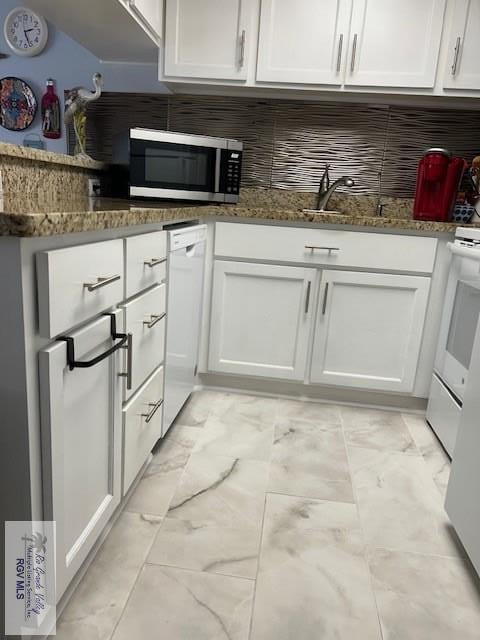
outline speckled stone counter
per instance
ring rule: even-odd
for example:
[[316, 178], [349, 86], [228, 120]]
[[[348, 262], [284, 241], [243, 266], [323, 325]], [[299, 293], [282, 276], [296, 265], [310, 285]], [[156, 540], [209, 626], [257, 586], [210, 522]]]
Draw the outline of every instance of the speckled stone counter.
[[426, 222], [412, 220], [405, 217], [386, 217], [371, 216], [355, 213], [340, 214], [328, 213], [317, 214], [304, 212], [299, 209], [275, 206], [209, 205], [184, 205], [177, 203], [161, 203], [155, 205], [123, 200], [78, 198], [65, 199], [53, 196], [46, 198], [30, 198], [23, 195], [5, 195], [0, 202], [0, 235], [6, 236], [29, 237], [49, 236], [61, 234], [119, 228], [152, 223], [168, 223], [200, 219], [218, 218], [293, 223], [310, 223], [314, 225], [346, 225], [361, 228], [368, 228], [402, 230], [425, 234], [432, 233], [453, 233], [458, 225], [452, 223]]
[[0, 142], [0, 167], [1, 177], [0, 192], [7, 194], [21, 193], [32, 198], [39, 197], [43, 194], [63, 195], [68, 194], [73, 197], [82, 196], [88, 194], [88, 178], [96, 176], [106, 169], [106, 165], [88, 158], [76, 157]]
[[14, 144], [2, 142], [0, 140], [0, 156], [38, 162], [62, 165], [95, 171], [102, 171], [108, 167], [104, 163], [96, 161], [88, 157], [76, 156], [72, 156], [44, 150], [36, 149]]

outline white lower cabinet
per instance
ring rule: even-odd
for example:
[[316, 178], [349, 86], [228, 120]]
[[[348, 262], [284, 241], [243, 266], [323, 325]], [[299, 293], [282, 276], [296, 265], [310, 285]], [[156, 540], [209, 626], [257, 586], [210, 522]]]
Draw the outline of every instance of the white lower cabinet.
[[304, 380], [306, 369], [308, 342], [312, 319], [313, 298], [317, 273], [315, 269], [308, 268], [224, 261], [216, 261], [214, 269], [214, 283], [210, 340], [209, 367], [211, 371], [296, 380]]
[[136, 476], [142, 467], [156, 442], [162, 435], [163, 394], [164, 372], [163, 367], [159, 367], [125, 406], [122, 411], [123, 416], [124, 434], [123, 496], [126, 494]]
[[[67, 361], [67, 343], [61, 339], [39, 353], [44, 487], [44, 520], [56, 520], [56, 594], [59, 599], [91, 549], [119, 503], [121, 494], [121, 385], [119, 375], [120, 349], [86, 368], [78, 366], [71, 369]], [[88, 362], [107, 352], [121, 340], [112, 338], [110, 316], [103, 316], [71, 334], [75, 361]], [[121, 316], [118, 310], [114, 315], [119, 326]]]
[[431, 278], [417, 276], [326, 270], [322, 274], [318, 304], [310, 382], [348, 387], [397, 392], [411, 392], [413, 389], [422, 337]]

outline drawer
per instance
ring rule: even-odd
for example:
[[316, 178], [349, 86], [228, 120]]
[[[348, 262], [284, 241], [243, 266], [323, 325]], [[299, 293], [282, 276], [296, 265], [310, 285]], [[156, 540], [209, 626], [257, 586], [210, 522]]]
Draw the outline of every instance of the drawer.
[[123, 419], [124, 441], [123, 496], [127, 492], [136, 476], [142, 467], [156, 442], [161, 437], [162, 429], [163, 403], [164, 370], [161, 366], [152, 375], [122, 410]]
[[[124, 311], [125, 329], [126, 333], [132, 334], [131, 375], [131, 389], [127, 389], [127, 381], [125, 377], [125, 399], [131, 396], [145, 380], [164, 360], [165, 344], [165, 334], [166, 284], [161, 284], [154, 287], [126, 304], [122, 305]], [[128, 368], [128, 354], [126, 354], [126, 368]]]
[[435, 238], [321, 229], [287, 227], [219, 222], [216, 224], [215, 241], [215, 256], [223, 258], [248, 259], [259, 261], [290, 262], [331, 267], [355, 267], [376, 270], [392, 270], [431, 273], [434, 265], [437, 242]]
[[447, 389], [435, 374], [433, 374], [426, 414], [426, 418], [434, 430], [450, 457], [453, 457], [457, 435], [460, 423], [461, 415], [461, 408], [455, 401]]
[[120, 239], [37, 253], [36, 257], [39, 313], [39, 332], [41, 336], [52, 338], [89, 319], [122, 301], [124, 285], [123, 242]]
[[166, 276], [167, 232], [161, 231], [159, 232], [148, 233], [130, 237], [125, 239], [125, 254], [126, 260], [125, 269], [126, 291], [126, 299], [153, 285], [164, 281]]

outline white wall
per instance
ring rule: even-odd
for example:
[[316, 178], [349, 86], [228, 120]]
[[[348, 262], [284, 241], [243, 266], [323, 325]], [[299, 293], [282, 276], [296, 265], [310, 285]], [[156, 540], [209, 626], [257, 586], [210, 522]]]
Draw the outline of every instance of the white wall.
[[[0, 59], [0, 78], [6, 76], [16, 76], [25, 80], [33, 88], [39, 103], [45, 90], [45, 82], [48, 77], [55, 78], [57, 85], [57, 92], [61, 100], [63, 109], [63, 91], [79, 85], [92, 87], [91, 79], [94, 72], [99, 71], [104, 77], [104, 91], [167, 93], [167, 89], [157, 81], [157, 65], [100, 63], [97, 58], [75, 41], [49, 23], [49, 41], [43, 52], [38, 56], [31, 58], [23, 58], [10, 51], [3, 35], [3, 26], [5, 18], [11, 9], [22, 5], [18, 0], [0, 0], [0, 52], [9, 54], [10, 58]], [[41, 120], [39, 107], [34, 123], [27, 130], [20, 132], [9, 131], [0, 126], [0, 141], [22, 144], [26, 133], [41, 133]], [[63, 127], [61, 140], [48, 140], [43, 138], [46, 149], [59, 152], [66, 152], [66, 135]]]

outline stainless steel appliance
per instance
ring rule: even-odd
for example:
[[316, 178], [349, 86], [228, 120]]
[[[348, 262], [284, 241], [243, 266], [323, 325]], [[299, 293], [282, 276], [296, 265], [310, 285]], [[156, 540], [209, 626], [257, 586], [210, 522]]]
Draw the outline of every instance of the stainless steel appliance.
[[169, 231], [168, 281], [167, 332], [166, 346], [163, 436], [167, 432], [181, 408], [193, 390], [196, 378], [202, 304], [206, 232], [206, 225], [196, 225]]
[[452, 257], [447, 287], [434, 371], [427, 410], [427, 419], [451, 457], [453, 456], [467, 381], [469, 376], [473, 346], [480, 313], [480, 229], [468, 228], [457, 228], [454, 243], [448, 244]]
[[132, 128], [128, 132], [117, 137], [114, 142], [112, 160], [115, 168], [113, 189], [115, 195], [125, 195], [124, 188], [128, 188], [128, 195], [135, 198], [172, 199], [229, 203], [237, 203], [239, 196], [243, 144], [237, 140], [185, 134], [139, 128]]

